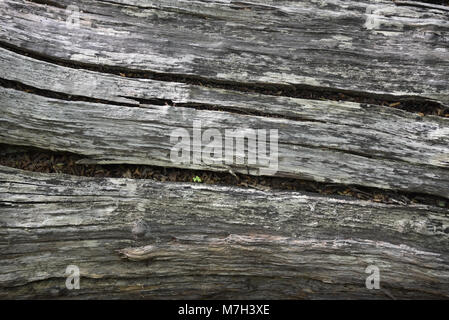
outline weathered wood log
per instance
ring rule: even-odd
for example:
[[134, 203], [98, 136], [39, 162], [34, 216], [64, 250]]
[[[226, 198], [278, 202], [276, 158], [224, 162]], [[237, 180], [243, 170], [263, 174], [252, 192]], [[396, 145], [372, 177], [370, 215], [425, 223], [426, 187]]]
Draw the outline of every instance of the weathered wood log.
[[[170, 137], [177, 128], [186, 128], [192, 138], [194, 123], [199, 123], [204, 131], [209, 128], [217, 129], [224, 136], [227, 129], [275, 129], [279, 130], [278, 152], [276, 176], [302, 178], [313, 180], [409, 191], [449, 197], [448, 145], [445, 138], [449, 133], [449, 120], [431, 117], [416, 123], [410, 115], [400, 112], [398, 116], [384, 108], [380, 108], [379, 122], [365, 122], [363, 116], [374, 111], [364, 111], [360, 105], [340, 105], [343, 114], [338, 118], [345, 118], [345, 114], [361, 114], [360, 126], [310, 121], [294, 121], [280, 118], [262, 117], [178, 107], [148, 105], [121, 106], [53, 99], [11, 89], [0, 88], [0, 93], [3, 98], [1, 121], [4, 129], [0, 134], [0, 142], [21, 145], [33, 146], [53, 150], [68, 151], [88, 156], [85, 162], [106, 163], [129, 163], [224, 171], [233, 170], [241, 173], [259, 175], [260, 163], [250, 164], [247, 153], [243, 165], [237, 163], [227, 164], [224, 160], [224, 148], [214, 163], [175, 162], [171, 153], [176, 144]], [[190, 141], [190, 150], [205, 154], [198, 142]], [[384, 115], [388, 115], [388, 120], [382, 121]], [[235, 155], [237, 147], [234, 143], [233, 150]], [[335, 107], [334, 114], [339, 111]]]
[[[2, 241], [0, 245], [0, 298], [59, 297], [88, 297], [216, 298], [449, 298], [448, 210], [420, 205], [400, 206], [291, 192], [264, 192], [238, 188], [174, 183], [159, 183], [146, 180], [116, 179], [98, 179], [34, 173], [0, 166], [0, 232]], [[80, 289], [68, 291], [65, 287], [65, 270], [68, 265], [77, 265], [81, 270]], [[368, 290], [364, 284], [368, 274], [364, 271], [371, 264], [380, 269], [380, 290]]]
[[94, 65], [102, 65], [175, 74], [189, 75], [226, 81], [305, 85], [398, 96], [408, 95], [432, 99], [449, 104], [449, 11], [435, 6], [431, 10], [415, 5], [397, 5], [390, 0], [373, 1], [282, 1], [260, 0], [248, 2], [234, 1], [184, 1], [160, 0], [68, 1], [49, 2], [46, 6], [42, 1], [5, 0], [0, 3], [0, 41], [53, 58]]
[[[201, 123], [202, 130], [215, 129], [224, 136], [227, 129], [273, 129], [279, 132], [276, 176], [417, 193], [449, 198], [449, 119], [413, 113], [367, 103], [299, 99], [296, 90], [313, 89], [395, 101], [432, 101], [449, 107], [449, 8], [409, 1], [281, 1], [259, 0], [249, 1], [117, 0], [87, 1], [2, 0], [0, 6], [0, 143], [75, 153], [84, 156], [83, 163], [116, 164], [140, 164], [261, 175], [261, 163], [225, 163], [223, 151], [215, 163], [195, 162], [176, 163], [171, 156], [175, 143], [169, 138], [175, 130], [184, 129], [192, 136], [192, 127]], [[296, 192], [260, 191], [232, 187], [122, 179], [88, 178], [27, 172], [0, 166], [0, 298], [445, 298], [449, 298], [449, 211], [444, 208], [415, 204], [389, 205], [349, 198]], [[67, 290], [65, 270], [71, 264], [81, 268], [81, 290]], [[368, 290], [365, 284], [367, 266], [379, 267], [381, 290]], [[292, 88], [288, 94], [270, 95], [261, 88]], [[206, 153], [194, 140], [189, 151]]]
[[[1, 48], [0, 57], [5, 79], [23, 83], [38, 89], [67, 95], [67, 100], [73, 95], [97, 99], [107, 103], [100, 108], [98, 104], [51, 100], [2, 89], [0, 99], [5, 100], [2, 119], [5, 130], [0, 135], [0, 142], [41, 147], [47, 149], [75, 152], [89, 157], [91, 162], [106, 163], [133, 163], [180, 167], [169, 159], [171, 147], [168, 136], [175, 128], [186, 127], [186, 120], [200, 120], [205, 130], [209, 127], [221, 129], [231, 128], [278, 129], [280, 133], [280, 168], [276, 174], [280, 176], [358, 185], [448, 196], [448, 172], [438, 167], [448, 168], [449, 147], [446, 141], [449, 137], [448, 120], [434, 117], [420, 117], [398, 110], [347, 102], [316, 101], [245, 93], [148, 79], [130, 79], [104, 73], [66, 67], [40, 61]], [[11, 19], [18, 19], [25, 14], [35, 15], [61, 13], [67, 4], [62, 2], [59, 8], [30, 2], [25, 10], [21, 1], [4, 1], [0, 8], [7, 13], [17, 12]], [[132, 26], [138, 19], [131, 13], [134, 3], [120, 11], [121, 5], [102, 2], [95, 4], [80, 2], [80, 6], [93, 6], [89, 12], [115, 12]], [[23, 22], [24, 26], [11, 30], [11, 21], [4, 24], [4, 30], [8, 32], [8, 42], [28, 49], [28, 45], [51, 47], [47, 42], [60, 41], [55, 35], [30, 44], [22, 37], [19, 44], [12, 35], [22, 32], [30, 21]], [[211, 165], [186, 163], [182, 167], [226, 171], [230, 169], [240, 173], [259, 174], [257, 165], [233, 166], [221, 164]], [[433, 83], [447, 80], [443, 69], [436, 69], [435, 61], [419, 60], [423, 68], [434, 68], [432, 82], [421, 76], [419, 83], [431, 87], [434, 93], [440, 90]], [[400, 7], [398, 12], [413, 12], [423, 22], [430, 17], [444, 35], [445, 29], [436, 18], [446, 14], [444, 10], [435, 10], [429, 15], [416, 7]], [[294, 20], [307, 15], [307, 8], [318, 5], [321, 13], [329, 12], [328, 8], [315, 3], [304, 3], [302, 7], [289, 3], [288, 17]], [[273, 12], [286, 9], [282, 7], [259, 7], [249, 3], [265, 18], [278, 26], [280, 22]], [[200, 1], [198, 10], [212, 10], [218, 14], [229, 12], [236, 9], [226, 4], [207, 4]], [[169, 99], [182, 107], [149, 106], [151, 99]], [[69, 46], [53, 52], [43, 52], [37, 47], [30, 48], [53, 58], [61, 58]], [[229, 113], [186, 109], [193, 104], [206, 105]], [[64, 37], [76, 37], [81, 32], [96, 32], [96, 25], [83, 26], [80, 31], [66, 33]], [[182, 13], [181, 23], [192, 23], [192, 19], [203, 19], [183, 7], [187, 12]], [[39, 32], [56, 23], [59, 31], [67, 27], [64, 21], [56, 19], [47, 22]], [[149, 11], [174, 13], [162, 3]], [[249, 19], [254, 13], [242, 14], [238, 19]], [[366, 3], [356, 5], [351, 2], [357, 13]], [[373, 42], [368, 42], [362, 51], [366, 53]], [[406, 35], [402, 35], [393, 41], [406, 41]], [[144, 14], [143, 21], [152, 20], [153, 16]], [[391, 89], [395, 85], [391, 82], [382, 82]], [[126, 49], [134, 44], [127, 38]], [[376, 81], [376, 73], [370, 73], [371, 80]], [[164, 20], [164, 27], [170, 28], [170, 22]], [[79, 127], [74, 135], [73, 122]], [[106, 131], [111, 139], [103, 140]], [[166, 36], [178, 38], [170, 31]], [[77, 44], [88, 46], [92, 43], [80, 42]], [[249, 117], [256, 113], [265, 117]], [[404, 84], [411, 78], [401, 78]], [[95, 127], [88, 126], [92, 121], [96, 122]], [[426, 41], [422, 40], [417, 43], [424, 46]], [[237, 111], [248, 115], [231, 114]], [[29, 32], [30, 37], [39, 36]], [[103, 64], [111, 61], [96, 61]], [[253, 31], [256, 38], [259, 31]], [[204, 76], [201, 72], [194, 75]]]

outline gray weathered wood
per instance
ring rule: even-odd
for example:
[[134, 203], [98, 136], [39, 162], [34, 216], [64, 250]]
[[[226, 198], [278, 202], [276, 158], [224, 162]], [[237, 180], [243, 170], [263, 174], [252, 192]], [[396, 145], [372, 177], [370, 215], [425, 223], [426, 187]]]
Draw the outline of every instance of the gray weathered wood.
[[[91, 162], [108, 163], [132, 163], [174, 166], [169, 157], [169, 132], [180, 127], [191, 127], [194, 119], [201, 120], [203, 126], [221, 129], [230, 128], [278, 129], [280, 133], [280, 168], [276, 175], [283, 176], [433, 194], [447, 197], [449, 151], [447, 141], [449, 135], [448, 120], [435, 117], [421, 117], [398, 110], [347, 102], [317, 101], [243, 93], [165, 81], [125, 78], [109, 74], [65, 67], [37, 60], [0, 48], [0, 64], [5, 73], [3, 78], [47, 90], [125, 104], [128, 106], [115, 106], [54, 100], [3, 89], [1, 93], [3, 130], [0, 141], [6, 143], [35, 146], [47, 149], [75, 152], [89, 157]], [[238, 10], [238, 15], [231, 15], [241, 3], [232, 4], [220, 2], [208, 3], [200, 1], [188, 6], [183, 2], [125, 2], [127, 6], [109, 2], [77, 2], [81, 9], [90, 13], [81, 13], [81, 27], [67, 32], [65, 20], [60, 19], [67, 3], [61, 1], [60, 8], [34, 3], [8, 0], [0, 4], [0, 8], [5, 11], [3, 29], [8, 34], [6, 42], [56, 58], [68, 59], [66, 53], [78, 49], [77, 59], [88, 51], [95, 54], [96, 60], [77, 60], [83, 62], [142, 68], [151, 68], [123, 52], [111, 61], [101, 57], [107, 48], [120, 48], [113, 45], [106, 46], [103, 40], [114, 44], [120, 36], [119, 28], [136, 28], [131, 32], [138, 37], [163, 24], [165, 31], [158, 35], [157, 41], [168, 38], [174, 43], [186, 31], [184, 26], [210, 15], [227, 19], [208, 20], [208, 33], [199, 24], [195, 31], [210, 37], [220, 33], [223, 37], [223, 50], [231, 48], [236, 34], [234, 28], [246, 28], [244, 22], [251, 18], [260, 19], [294, 35], [309, 24], [318, 23], [307, 14], [316, 5], [316, 19], [331, 12], [328, 4], [306, 1], [300, 5], [290, 2], [269, 3], [264, 6], [245, 4], [250, 10]], [[442, 10], [433, 10], [429, 13], [416, 6], [399, 6], [381, 2], [377, 4], [393, 11], [386, 15], [407, 24], [428, 22], [437, 26], [443, 40], [438, 45], [445, 47], [445, 22], [440, 19], [447, 14]], [[444, 65], [421, 59], [419, 63], [433, 74], [430, 81], [420, 75], [419, 85], [425, 84], [434, 94], [441, 91], [432, 84], [447, 82]], [[368, 4], [349, 2], [345, 5], [335, 1], [339, 14], [331, 16], [328, 33], [336, 30], [335, 19], [358, 14]], [[257, 166], [202, 165], [185, 164], [180, 167], [258, 174]], [[432, 55], [436, 51], [444, 54], [445, 48], [427, 48], [428, 40], [422, 39], [405, 48], [416, 57], [422, 48]], [[386, 37], [382, 32], [370, 30], [370, 42], [355, 41], [362, 53], [370, 52], [372, 45]], [[137, 103], [142, 99], [171, 99], [182, 107], [154, 106]], [[194, 46], [192, 54], [207, 54], [210, 43], [197, 42], [188, 44], [185, 40], [192, 35], [179, 42], [183, 46]], [[424, 91], [409, 83], [413, 79], [401, 73], [396, 80], [395, 70], [391, 70], [391, 81], [400, 81], [414, 90], [415, 95]], [[152, 61], [160, 67], [168, 67], [175, 62], [170, 54], [170, 45], [157, 46], [169, 61]], [[230, 113], [186, 109], [182, 104], [204, 104]], [[36, 32], [26, 32], [28, 27], [41, 19], [21, 19], [46, 15], [48, 19]], [[400, 31], [400, 36], [389, 38], [384, 45], [397, 46], [411, 35]], [[251, 45], [261, 46], [266, 37], [259, 28], [251, 29], [255, 38]], [[136, 44], [128, 29], [121, 50], [135, 49]], [[361, 86], [376, 80], [377, 72], [364, 68], [372, 79], [368, 82], [352, 77], [351, 82]], [[241, 21], [228, 33], [223, 33], [221, 21]], [[111, 19], [121, 19], [129, 24], [104, 29]], [[91, 20], [95, 12], [105, 26], [99, 27], [99, 23], [85, 24], [86, 14]], [[72, 37], [82, 36], [84, 32], [89, 32], [90, 41], [71, 42]], [[39, 37], [48, 27], [52, 33], [39, 41], [27, 42], [34, 37]], [[276, 41], [269, 41], [274, 46], [282, 46], [284, 33], [276, 34]], [[190, 74], [188, 63], [183, 61], [176, 72]], [[258, 117], [233, 114], [235, 110], [266, 115]], [[67, 45], [52, 50], [52, 42], [65, 41]], [[334, 57], [350, 53], [338, 47], [333, 52]], [[292, 23], [300, 18], [304, 18], [304, 26], [293, 28]], [[252, 64], [235, 60], [245, 77], [244, 68]], [[175, 15], [182, 17], [174, 29], [170, 18]], [[194, 60], [206, 69], [210, 67], [200, 56]], [[212, 60], [224, 66], [228, 55]], [[279, 21], [278, 12], [284, 12], [289, 23]], [[90, 48], [95, 40], [99, 40], [98, 51]], [[149, 39], [144, 50], [155, 50]], [[14, 37], [23, 32], [28, 33], [17, 42]], [[200, 67], [195, 75], [208, 77]], [[165, 15], [159, 23], [154, 22], [159, 13]], [[262, 60], [266, 70], [271, 70], [268, 60]], [[322, 57], [306, 50], [309, 58]], [[393, 88], [395, 83], [382, 81], [383, 85]], [[341, 28], [353, 25], [351, 18]], [[396, 60], [386, 55], [389, 65]], [[305, 42], [305, 38], [297, 37], [297, 43]], [[275, 66], [286, 69], [278, 60]], [[226, 80], [241, 81], [233, 76]], [[400, 15], [414, 16], [407, 20]], [[320, 68], [320, 74], [325, 75], [326, 71]], [[413, 66], [416, 75], [419, 66]], [[400, 64], [401, 71], [408, 68]]]
[[[260, 164], [238, 164], [226, 164], [223, 160], [224, 154], [214, 163], [173, 163], [170, 153], [176, 143], [170, 142], [170, 136], [175, 129], [184, 128], [192, 133], [193, 122], [201, 123], [202, 129], [215, 128], [224, 136], [226, 129], [279, 129], [278, 166], [275, 176], [302, 178], [311, 180], [368, 186], [424, 193], [449, 197], [449, 172], [446, 168], [449, 147], [443, 137], [449, 134], [447, 120], [429, 116], [429, 121], [415, 122], [415, 138], [412, 133], [407, 137], [393, 134], [397, 129], [408, 132], [410, 122], [406, 122], [401, 126], [402, 117], [393, 118], [389, 126], [370, 130], [366, 127], [348, 126], [309, 121], [293, 121], [280, 118], [258, 117], [218, 111], [200, 110], [178, 107], [148, 105], [131, 107], [52, 99], [12, 89], [0, 88], [2, 104], [0, 143], [33, 146], [51, 150], [68, 151], [87, 156], [86, 162], [148, 164], [162, 166], [223, 171], [231, 170], [247, 174], [259, 175]], [[191, 141], [192, 147], [200, 153], [198, 144]]]
[[[449, 119], [420, 115], [391, 108], [350, 102], [309, 100], [244, 92], [243, 85], [254, 84], [335, 90], [388, 99], [434, 100], [449, 107], [449, 11], [447, 7], [403, 1], [306, 0], [302, 1], [154, 0], [48, 1], [0, 0], [0, 143], [71, 152], [84, 156], [83, 163], [123, 163], [235, 172], [259, 176], [261, 165], [172, 163], [170, 155], [173, 145], [169, 138], [174, 129], [184, 128], [191, 132], [193, 123], [201, 123], [202, 129], [215, 128], [223, 135], [226, 129], [277, 129], [279, 133], [279, 168], [275, 176], [380, 188], [449, 197]], [[88, 178], [27, 172], [0, 166], [0, 298], [414, 298], [449, 298], [449, 211], [444, 208], [413, 204], [389, 205], [349, 198], [294, 192], [262, 191], [230, 187], [182, 183], [162, 183], [146, 180]], [[65, 289], [66, 266], [77, 265], [81, 271], [81, 290]], [[381, 272], [381, 290], [367, 290], [365, 267], [375, 265]], [[74, 8], [80, 9], [80, 24], [66, 23]], [[129, 78], [113, 74], [139, 72], [141, 78]], [[226, 90], [217, 88], [219, 82], [233, 84]], [[381, 24], [373, 28], [366, 24], [374, 19]], [[157, 105], [168, 99], [176, 106]], [[194, 80], [207, 85], [187, 84]]]
[[[344, 101], [314, 100], [242, 92], [167, 81], [161, 81], [146, 79], [136, 79], [86, 70], [66, 67], [34, 59], [5, 49], [0, 47], [0, 67], [4, 72], [3, 79], [19, 82], [37, 89], [49, 90], [55, 93], [61, 93], [126, 104], [137, 104], [140, 100], [163, 99], [170, 100], [179, 105], [207, 105], [223, 111], [242, 111], [251, 114], [257, 113], [284, 118], [300, 119], [314, 121], [324, 121], [329, 123], [374, 129], [381, 131], [388, 127], [388, 131], [397, 136], [419, 138], [424, 138], [429, 135], [440, 136], [443, 140], [449, 137], [442, 134], [449, 120], [444, 118], [428, 116], [423, 118], [417, 114], [413, 114], [392, 108]], [[433, 161], [433, 165], [441, 165], [441, 162]], [[401, 124], [398, 129], [396, 124], [399, 120]], [[422, 133], [422, 127], [429, 131]], [[432, 129], [441, 129], [436, 132], [430, 131]]]
[[[413, 5], [396, 5], [391, 1], [275, 1], [261, 0], [248, 2], [232, 1], [143, 1], [139, 0], [107, 1], [59, 1], [57, 7], [21, 0], [5, 0], [0, 3], [0, 41], [55, 58], [98, 65], [105, 65], [175, 74], [191, 75], [227, 81], [306, 85], [388, 95], [409, 95], [433, 99], [449, 104], [449, 12], [435, 7], [431, 10]], [[81, 10], [79, 27], [66, 23], [73, 12], [65, 9], [69, 5], [75, 5]], [[364, 26], [373, 17], [380, 21], [380, 25], [372, 30]]]
[[[0, 298], [62, 297], [205, 298], [426, 298], [449, 298], [448, 235], [449, 217], [446, 210], [420, 205], [401, 206], [291, 192], [265, 192], [238, 188], [179, 183], [162, 183], [145, 180], [86, 178], [61, 175], [32, 173], [0, 166], [0, 289]], [[77, 265], [81, 271], [80, 290], [65, 290], [65, 270], [68, 265]], [[367, 290], [365, 284], [367, 265], [379, 266], [381, 278], [381, 290]]]

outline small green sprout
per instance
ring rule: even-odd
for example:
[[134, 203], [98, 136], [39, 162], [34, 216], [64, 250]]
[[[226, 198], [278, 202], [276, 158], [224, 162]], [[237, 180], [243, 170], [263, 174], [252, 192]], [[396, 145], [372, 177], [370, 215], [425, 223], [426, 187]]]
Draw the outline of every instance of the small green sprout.
[[196, 182], [201, 183], [202, 181], [200, 177], [199, 176], [195, 176], [193, 179], [193, 182]]

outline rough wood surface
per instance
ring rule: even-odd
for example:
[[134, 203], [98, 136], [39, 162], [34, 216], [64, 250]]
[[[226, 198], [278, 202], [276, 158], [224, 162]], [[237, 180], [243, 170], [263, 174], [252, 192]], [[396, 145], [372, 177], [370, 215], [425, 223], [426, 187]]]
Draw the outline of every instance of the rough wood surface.
[[[203, 128], [232, 129], [279, 129], [280, 140], [278, 176], [367, 186], [430, 194], [449, 197], [449, 144], [449, 120], [435, 117], [422, 117], [394, 109], [347, 102], [317, 101], [246, 93], [167, 81], [132, 79], [105, 73], [57, 65], [0, 48], [0, 65], [4, 73], [1, 78], [57, 94], [62, 92], [68, 100], [72, 95], [101, 100], [103, 104], [52, 99], [3, 88], [0, 93], [2, 106], [0, 142], [33, 146], [54, 150], [75, 152], [87, 156], [91, 162], [149, 164], [259, 174], [258, 165], [192, 164], [174, 164], [169, 157], [171, 148], [169, 134], [176, 128], [191, 128], [194, 120], [201, 121]], [[386, 1], [376, 2], [374, 7], [384, 23], [383, 28], [354, 33], [354, 26], [365, 19], [369, 2], [339, 1], [323, 3], [319, 1], [249, 3], [200, 1], [188, 4], [182, 1], [139, 2], [75, 1], [80, 11], [80, 27], [67, 24], [67, 1], [45, 4], [19, 0], [0, 2], [1, 42], [26, 50], [31, 50], [51, 59], [139, 69], [239, 82], [260, 82], [309, 84], [331, 77], [325, 87], [393, 95], [397, 94], [395, 86], [399, 83], [415, 96], [437, 98], [444, 102], [447, 96], [446, 21], [447, 11], [437, 8], [430, 10], [411, 5], [398, 6]], [[179, 105], [175, 107], [150, 105], [150, 99], [168, 99]], [[425, 29], [439, 39], [414, 38]], [[195, 110], [187, 105], [206, 105], [220, 111]], [[392, 21], [403, 23], [404, 28], [390, 28]], [[219, 34], [220, 46], [212, 45]], [[339, 39], [328, 42], [331, 33]], [[353, 71], [363, 65], [363, 73]], [[281, 74], [290, 81], [276, 79]], [[327, 63], [317, 65], [315, 58]], [[340, 72], [352, 72], [350, 78]], [[327, 24], [318, 23], [326, 16]], [[342, 62], [352, 63], [350, 69]], [[388, 67], [388, 79], [381, 75], [386, 73]], [[325, 57], [331, 53], [333, 61]], [[307, 75], [311, 72], [320, 79]], [[325, 43], [334, 43], [329, 49]]]
[[[261, 167], [258, 163], [241, 165], [223, 163], [224, 154], [214, 163], [174, 163], [169, 155], [175, 144], [170, 139], [170, 133], [179, 128], [185, 128], [192, 132], [193, 121], [201, 123], [202, 129], [215, 128], [224, 134], [226, 128], [279, 129], [278, 158], [278, 170], [276, 176], [303, 178], [318, 181], [352, 184], [423, 193], [449, 197], [449, 175], [447, 159], [449, 148], [444, 137], [449, 134], [448, 120], [432, 117], [419, 122], [414, 121], [402, 112], [397, 116], [384, 109], [390, 120], [370, 125], [361, 118], [361, 125], [338, 125], [334, 123], [289, 120], [280, 118], [258, 117], [218, 111], [198, 110], [189, 108], [151, 105], [123, 106], [53, 99], [11, 89], [0, 88], [0, 93], [3, 98], [1, 121], [3, 129], [0, 133], [0, 143], [33, 146], [51, 150], [68, 151], [88, 156], [85, 162], [108, 163], [129, 163], [225, 171], [231, 169], [236, 172], [258, 175]], [[346, 113], [356, 110], [363, 114], [360, 106], [352, 105]], [[349, 106], [342, 104], [343, 110]], [[352, 112], [353, 118], [358, 112]]]
[[[421, 205], [399, 206], [298, 193], [266, 192], [235, 188], [193, 184], [159, 183], [146, 180], [80, 178], [60, 175], [31, 173], [0, 166], [0, 270], [0, 297], [71, 297], [234, 298], [435, 298], [449, 298], [448, 235], [449, 218], [445, 210]], [[65, 290], [65, 271], [67, 265], [77, 265], [81, 270], [80, 290]], [[365, 269], [370, 264], [380, 268], [381, 290], [368, 290], [365, 286]]]
[[[234, 1], [175, 1], [171, 0], [61, 1], [45, 4], [22, 0], [3, 0], [0, 4], [0, 41], [53, 58], [85, 63], [185, 75], [236, 82], [282, 83], [314, 86], [390, 95], [409, 95], [434, 99], [447, 104], [449, 100], [449, 11], [436, 7], [431, 9], [414, 5], [395, 5], [391, 0], [371, 1], [281, 1], [261, 0], [248, 2]], [[73, 4], [79, 9], [79, 26], [73, 24]]]
[[[433, 100], [449, 107], [449, 11], [447, 7], [403, 1], [306, 0], [302, 1], [110, 0], [92, 1], [0, 0], [0, 143], [71, 152], [85, 156], [84, 163], [123, 163], [235, 172], [259, 176], [260, 164], [177, 164], [170, 160], [170, 134], [181, 127], [191, 132], [194, 123], [201, 123], [202, 129], [215, 128], [223, 135], [226, 129], [278, 129], [279, 140], [277, 176], [427, 194], [449, 198], [449, 119], [415, 114], [391, 108], [355, 102], [311, 100], [246, 92], [244, 87], [259, 83], [271, 88], [287, 84], [293, 91], [313, 88], [387, 99]], [[0, 298], [42, 298], [46, 297], [107, 298], [449, 298], [449, 210], [423, 205], [389, 205], [338, 197], [288, 192], [265, 192], [230, 187], [120, 179], [87, 178], [33, 173], [0, 166]], [[79, 265], [81, 272], [81, 290], [65, 289], [65, 272], [67, 265]], [[381, 290], [367, 290], [365, 267], [375, 264], [381, 271]], [[79, 10], [79, 26], [73, 11]]]

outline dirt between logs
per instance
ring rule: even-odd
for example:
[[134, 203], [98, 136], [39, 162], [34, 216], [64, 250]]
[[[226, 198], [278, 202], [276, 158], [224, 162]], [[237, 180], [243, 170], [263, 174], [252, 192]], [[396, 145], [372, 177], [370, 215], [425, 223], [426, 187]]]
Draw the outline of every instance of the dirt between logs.
[[77, 164], [83, 157], [79, 155], [42, 150], [33, 148], [4, 145], [0, 145], [0, 165], [31, 171], [45, 173], [60, 173], [78, 176], [93, 177], [106, 177], [140, 179], [149, 179], [164, 182], [186, 182], [225, 185], [252, 188], [264, 191], [275, 190], [298, 191], [357, 198], [358, 199], [390, 204], [400, 204], [404, 205], [412, 203], [424, 204], [438, 207], [449, 208], [449, 200], [439, 197], [429, 195], [385, 190], [360, 186], [324, 183], [295, 179], [273, 177], [244, 175], [240, 174], [205, 171], [151, 166], [122, 164], [118, 165], [95, 165]]

